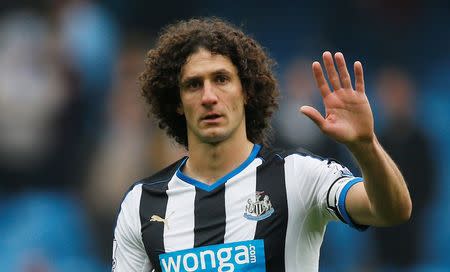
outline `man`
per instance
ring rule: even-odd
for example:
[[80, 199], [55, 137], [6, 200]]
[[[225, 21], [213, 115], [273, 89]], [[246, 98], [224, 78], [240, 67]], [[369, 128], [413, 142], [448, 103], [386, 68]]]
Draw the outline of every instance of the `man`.
[[[314, 62], [312, 68], [326, 108], [326, 119], [313, 107], [303, 106], [300, 110], [315, 122], [325, 134], [346, 145], [358, 161], [365, 179], [354, 177], [346, 168], [331, 160], [325, 160], [302, 152], [279, 152], [268, 149], [266, 133], [271, 115], [276, 105], [278, 90], [271, 68], [272, 62], [257, 43], [237, 29], [218, 19], [197, 19], [180, 22], [165, 29], [155, 48], [149, 51], [146, 61], [146, 69], [140, 78], [143, 92], [162, 128], [188, 149], [188, 156], [150, 177], [134, 184], [122, 203], [115, 231], [113, 262], [113, 271], [238, 271], [317, 271], [320, 247], [327, 222], [338, 219], [358, 229], [364, 229], [367, 225], [382, 226], [392, 225], [408, 220], [411, 212], [411, 202], [407, 188], [400, 172], [378, 142], [374, 134], [372, 113], [364, 91], [362, 63], [356, 62], [354, 67], [356, 79], [354, 91], [342, 54], [323, 53], [323, 59], [332, 89], [327, 84], [320, 63]], [[335, 60], [338, 72], [334, 67]]]

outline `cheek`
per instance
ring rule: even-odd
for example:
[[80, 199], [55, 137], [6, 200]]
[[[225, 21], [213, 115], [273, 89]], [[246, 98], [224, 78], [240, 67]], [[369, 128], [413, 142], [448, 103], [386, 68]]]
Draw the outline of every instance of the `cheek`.
[[191, 119], [193, 118], [195, 114], [195, 110], [193, 108], [187, 107], [189, 108], [185, 108], [185, 115], [186, 119]]
[[245, 99], [243, 95], [241, 94], [242, 95], [238, 95], [235, 99], [236, 103], [235, 104], [236, 109], [240, 110], [244, 110], [243, 109], [245, 105]]
[[237, 96], [239, 97], [235, 97], [233, 101], [234, 101], [231, 105], [231, 110], [234, 114], [239, 115], [243, 114], [245, 105], [242, 98], [242, 97]]
[[186, 98], [186, 97], [183, 99], [181, 99], [181, 105], [179, 106], [180, 110], [180, 112], [186, 116], [192, 116], [192, 115], [195, 111], [195, 104], [193, 104], [193, 99], [190, 97]]

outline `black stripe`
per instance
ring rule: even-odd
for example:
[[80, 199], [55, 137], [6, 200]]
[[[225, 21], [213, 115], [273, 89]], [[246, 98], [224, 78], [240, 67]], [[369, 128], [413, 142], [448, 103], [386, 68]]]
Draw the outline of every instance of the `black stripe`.
[[195, 223], [194, 232], [195, 236], [194, 243], [194, 247], [197, 247], [224, 243], [225, 227], [225, 222], [226, 218], [225, 211], [225, 185], [222, 185], [210, 192], [197, 188], [196, 187], [195, 206], [194, 212], [195, 216]]
[[163, 233], [164, 235], [164, 223], [155, 221], [150, 221], [151, 217], [155, 215], [165, 218], [168, 199], [166, 191], [168, 190], [168, 183], [174, 174], [182, 160], [180, 160], [149, 178], [143, 180], [141, 201], [140, 202], [140, 209], [141, 229], [143, 244], [155, 271], [161, 271], [159, 260], [159, 255], [165, 253]]
[[258, 221], [255, 235], [255, 239], [264, 239], [265, 254], [266, 260], [266, 269], [268, 272], [275, 271], [280, 272], [285, 271], [285, 263], [284, 259], [285, 251], [285, 241], [288, 217], [287, 197], [286, 192], [284, 166], [284, 159], [275, 153], [264, 155], [265, 162], [257, 168], [256, 191], [268, 196], [271, 203], [274, 209], [274, 213], [268, 218]]
[[164, 244], [163, 242], [164, 224], [160, 222], [150, 221], [151, 215], [157, 215], [163, 218], [165, 217], [168, 197], [166, 193], [168, 182], [161, 184], [163, 188], [154, 188], [154, 186], [144, 184], [142, 188], [142, 195], [140, 207], [140, 211], [143, 241], [147, 254], [149, 257], [152, 264], [157, 271], [161, 271], [159, 260], [159, 254], [165, 253]]

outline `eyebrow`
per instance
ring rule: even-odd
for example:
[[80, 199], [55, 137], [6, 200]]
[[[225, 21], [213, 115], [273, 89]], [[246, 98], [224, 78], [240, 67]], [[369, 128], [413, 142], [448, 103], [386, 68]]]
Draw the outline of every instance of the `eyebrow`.
[[[218, 75], [229, 75], [233, 74], [228, 70], [223, 68], [216, 70], [211, 73], [213, 76]], [[202, 76], [195, 75], [194, 76], [190, 76], [185, 78], [181, 80], [181, 83], [182, 85], [189, 82], [200, 79], [201, 77]]]

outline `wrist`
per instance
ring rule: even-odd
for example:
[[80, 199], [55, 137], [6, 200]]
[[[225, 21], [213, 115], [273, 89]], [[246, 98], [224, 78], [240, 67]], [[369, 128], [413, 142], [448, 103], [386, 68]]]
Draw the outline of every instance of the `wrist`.
[[362, 156], [366, 156], [375, 153], [379, 144], [379, 143], [374, 133], [373, 136], [368, 139], [362, 140], [357, 141], [346, 144], [347, 147], [350, 151], [356, 158], [360, 158]]

